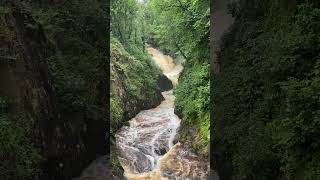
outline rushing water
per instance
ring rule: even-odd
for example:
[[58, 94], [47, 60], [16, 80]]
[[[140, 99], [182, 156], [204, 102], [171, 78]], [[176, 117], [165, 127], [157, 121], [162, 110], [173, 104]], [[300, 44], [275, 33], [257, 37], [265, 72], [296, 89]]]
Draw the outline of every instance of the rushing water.
[[[165, 100], [157, 107], [153, 109], [142, 111], [134, 118], [129, 121], [129, 126], [122, 127], [116, 135], [116, 143], [118, 156], [119, 160], [125, 171], [125, 177], [131, 180], [139, 179], [152, 180], [164, 179], [199, 180], [207, 179], [208, 173], [208, 164], [203, 162], [189, 149], [185, 147], [180, 143], [173, 144], [181, 121], [178, 116], [174, 114], [174, 102], [175, 98], [173, 94], [173, 90], [162, 92], [162, 94]], [[149, 48], [148, 51], [152, 56], [154, 61], [160, 68], [163, 72], [172, 82], [174, 86], [178, 84], [179, 75], [183, 68], [182, 65], [176, 65], [171, 57], [164, 55], [159, 51], [153, 48]]]

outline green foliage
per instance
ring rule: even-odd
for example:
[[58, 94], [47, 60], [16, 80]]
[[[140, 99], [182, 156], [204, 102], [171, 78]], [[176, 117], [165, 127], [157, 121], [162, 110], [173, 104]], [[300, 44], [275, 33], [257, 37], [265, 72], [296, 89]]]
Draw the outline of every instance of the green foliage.
[[319, 164], [320, 160], [319, 154], [315, 154], [312, 158], [306, 165], [305, 171], [303, 175], [305, 180], [315, 180], [319, 178], [320, 176], [320, 168]]
[[0, 98], [0, 156], [1, 162], [0, 167], [1, 171], [0, 174], [0, 178], [4, 180], [25, 179], [35, 179], [35, 180], [39, 178], [39, 163], [41, 159], [39, 155], [39, 151], [30, 140], [28, 137], [32, 130], [32, 122], [26, 117], [22, 115], [17, 115], [13, 116], [12, 114], [8, 112], [8, 104], [5, 98]]
[[226, 36], [222, 51], [219, 56], [222, 63], [222, 72], [214, 77], [215, 90], [213, 91], [214, 103], [214, 119], [220, 120], [214, 126], [217, 133], [213, 140], [216, 154], [220, 155], [224, 163], [220, 167], [227, 167], [227, 163], [233, 165], [224, 171], [231, 171], [233, 179], [319, 179], [319, 174], [316, 169], [319, 162], [318, 156], [320, 149], [318, 137], [320, 133], [319, 126], [319, 111], [320, 101], [319, 94], [320, 88], [319, 84], [320, 36], [319, 16], [320, 18], [319, 4], [311, 2], [307, 3], [303, 2], [280, 2], [271, 0], [267, 3], [242, 1], [238, 7], [247, 13], [240, 13], [232, 31]]
[[176, 99], [176, 110], [182, 114], [186, 121], [190, 123], [194, 122], [195, 120], [199, 120], [199, 117], [203, 117], [205, 113], [209, 112], [209, 104], [210, 102], [208, 97], [210, 96], [210, 84], [209, 77], [210, 79], [209, 70], [210, 67], [207, 63], [202, 65], [198, 65], [189, 70], [184, 71], [179, 82], [181, 84], [175, 89]]
[[124, 45], [131, 44], [135, 44], [135, 47], [140, 47], [143, 51], [145, 50], [146, 30], [145, 32], [146, 25], [145, 12], [146, 10], [143, 4], [140, 3], [136, 0], [112, 0], [111, 3], [111, 34], [117, 38]]
[[91, 1], [81, 0], [79, 1], [69, 1], [65, 3], [55, 3], [48, 6], [47, 5], [39, 6], [35, 3], [29, 3], [28, 5], [31, 10], [32, 15], [42, 24], [45, 31], [50, 40], [54, 44], [56, 53], [49, 59], [49, 67], [54, 79], [59, 106], [63, 115], [73, 114], [76, 112], [80, 114], [90, 113], [95, 114], [101, 114], [100, 92], [105, 90], [99, 89], [106, 73], [103, 64], [108, 60], [105, 48], [107, 47], [107, 41], [105, 38], [107, 23], [107, 13], [103, 2], [97, 0]]
[[182, 0], [177, 1], [173, 0], [162, 1], [158, 0], [150, 0], [147, 4], [150, 10], [149, 15], [154, 18], [150, 28], [151, 34], [154, 34], [155, 38], [163, 49], [170, 52], [178, 53], [188, 60], [194, 59], [197, 62], [208, 62], [209, 58], [209, 29], [210, 23], [209, 18], [210, 14], [209, 1], [207, 0], [202, 1], [194, 0], [190, 1]]
[[137, 15], [137, 11], [139, 10], [138, 3], [136, 0], [127, 0], [129, 1], [117, 0], [119, 1], [113, 0], [115, 1], [111, 1], [111, 17], [112, 15], [111, 27], [112, 33], [116, 35], [121, 41], [130, 40], [133, 30], [133, 26], [135, 26], [135, 19]]
[[179, 85], [176, 87], [175, 92], [176, 97], [175, 104], [176, 112], [182, 117], [183, 121], [183, 126], [195, 127], [199, 130], [200, 140], [194, 144], [197, 151], [203, 155], [205, 155], [207, 149], [210, 141], [210, 92], [210, 78], [209, 71], [210, 67], [209, 64], [203, 64], [201, 65], [197, 65], [192, 68], [186, 70], [182, 73], [179, 81]]
[[115, 134], [117, 129], [118, 124], [120, 124], [124, 117], [123, 116], [124, 111], [122, 106], [121, 108], [121, 103], [119, 97], [115, 96], [110, 98], [110, 112], [111, 112], [110, 116], [111, 122], [110, 120], [111, 132], [113, 134]]

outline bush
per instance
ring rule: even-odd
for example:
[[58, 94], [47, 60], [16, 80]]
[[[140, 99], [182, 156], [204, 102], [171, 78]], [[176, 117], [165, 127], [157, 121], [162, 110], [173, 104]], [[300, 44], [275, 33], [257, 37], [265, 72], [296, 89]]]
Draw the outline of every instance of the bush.
[[196, 143], [196, 147], [195, 147], [198, 152], [205, 152], [208, 145], [210, 141], [210, 82], [209, 80], [210, 76], [209, 72], [210, 66], [209, 64], [203, 64], [201, 65], [196, 65], [191, 68], [186, 68], [181, 75], [181, 78], [179, 79], [179, 83], [174, 92], [176, 96], [175, 102], [175, 106], [177, 114], [181, 116], [182, 120], [183, 126], [187, 126], [199, 129], [200, 141]]

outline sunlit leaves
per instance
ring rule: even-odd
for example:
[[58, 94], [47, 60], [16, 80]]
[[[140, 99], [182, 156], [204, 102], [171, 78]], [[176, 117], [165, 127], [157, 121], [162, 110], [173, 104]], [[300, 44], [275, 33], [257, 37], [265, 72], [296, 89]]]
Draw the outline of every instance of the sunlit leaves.
[[209, 25], [209, 1], [187, 1], [179, 0], [181, 1], [169, 0], [164, 1], [156, 0], [152, 0], [147, 4], [156, 20], [153, 25], [152, 31], [154, 32], [156, 38], [160, 43], [163, 48], [174, 52], [183, 53], [188, 57], [197, 59], [197, 61], [205, 62], [208, 57]]

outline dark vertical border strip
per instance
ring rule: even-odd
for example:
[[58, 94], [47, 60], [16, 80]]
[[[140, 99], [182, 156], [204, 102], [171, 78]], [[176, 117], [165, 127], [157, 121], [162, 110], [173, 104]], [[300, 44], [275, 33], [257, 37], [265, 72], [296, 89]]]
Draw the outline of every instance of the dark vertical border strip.
[[234, 21], [234, 19], [228, 11], [228, 7], [227, 6], [228, 0], [211, 0], [210, 5], [210, 53], [211, 75], [211, 82], [210, 93], [211, 97], [210, 98], [212, 106], [210, 118], [211, 122], [210, 123], [210, 177], [211, 180], [220, 180], [219, 175], [219, 159], [217, 155], [214, 150], [215, 149], [214, 144], [214, 137], [219, 133], [215, 131], [215, 127], [220, 119], [214, 119], [214, 89], [215, 79], [214, 77], [218, 75], [221, 71], [221, 65], [219, 61], [218, 56], [220, 49], [221, 37], [227, 32]]

